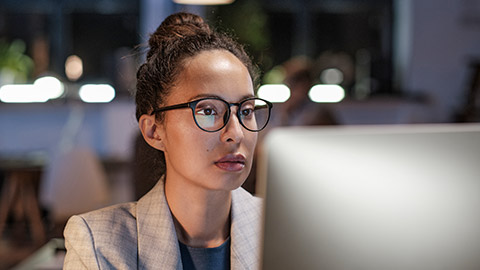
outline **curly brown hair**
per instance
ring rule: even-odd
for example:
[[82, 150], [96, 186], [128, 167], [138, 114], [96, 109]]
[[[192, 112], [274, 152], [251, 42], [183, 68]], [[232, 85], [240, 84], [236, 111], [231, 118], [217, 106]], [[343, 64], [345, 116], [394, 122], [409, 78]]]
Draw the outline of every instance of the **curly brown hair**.
[[244, 48], [229, 35], [211, 29], [207, 23], [198, 15], [187, 13], [176, 13], [167, 17], [150, 37], [149, 42], [149, 49], [146, 60], [139, 68], [137, 72], [137, 81], [135, 98], [136, 104], [136, 118], [139, 119], [141, 115], [150, 113], [155, 108], [162, 104], [169, 91], [177, 79], [178, 75], [183, 71], [185, 60], [198, 54], [203, 51], [214, 50], [224, 50], [228, 51], [237, 57], [245, 66], [248, 70], [254, 84], [256, 87], [258, 79], [258, 72]]

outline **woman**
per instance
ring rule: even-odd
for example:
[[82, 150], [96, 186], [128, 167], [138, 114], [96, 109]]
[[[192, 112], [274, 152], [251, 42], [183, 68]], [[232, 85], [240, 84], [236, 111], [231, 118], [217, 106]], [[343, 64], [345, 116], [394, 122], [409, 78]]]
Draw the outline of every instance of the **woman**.
[[136, 114], [143, 137], [149, 145], [163, 152], [166, 172], [153, 189], [137, 202], [118, 205], [73, 217], [68, 222], [65, 231], [67, 253], [64, 268], [111, 269], [254, 269], [258, 268], [261, 209], [261, 202], [240, 187], [249, 174], [258, 132], [266, 126], [272, 105], [268, 102], [254, 97], [254, 82], [256, 77], [253, 65], [241, 46], [225, 35], [211, 30], [201, 18], [193, 14], [179, 13], [168, 17], [151, 36], [149, 42], [150, 49], [146, 61], [137, 72]]

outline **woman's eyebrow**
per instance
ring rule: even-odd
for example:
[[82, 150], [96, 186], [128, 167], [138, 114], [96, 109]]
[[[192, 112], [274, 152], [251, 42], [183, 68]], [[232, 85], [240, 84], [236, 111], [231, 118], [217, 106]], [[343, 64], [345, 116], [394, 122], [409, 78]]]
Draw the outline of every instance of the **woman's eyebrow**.
[[[191, 101], [202, 98], [218, 98], [224, 100], [225, 100], [224, 98], [218, 95], [214, 94], [207, 93], [204, 93], [196, 95], [189, 99], [189, 101]], [[238, 102], [242, 101], [246, 99], [255, 97], [255, 95], [249, 94], [241, 97], [238, 101]]]
[[243, 96], [240, 100], [240, 101], [243, 100], [250, 98], [252, 98], [256, 97], [256, 96], [252, 94], [250, 94]]
[[189, 99], [191, 101], [201, 98], [222, 98], [219, 96], [214, 94], [204, 93], [202, 94], [200, 94], [196, 95]]

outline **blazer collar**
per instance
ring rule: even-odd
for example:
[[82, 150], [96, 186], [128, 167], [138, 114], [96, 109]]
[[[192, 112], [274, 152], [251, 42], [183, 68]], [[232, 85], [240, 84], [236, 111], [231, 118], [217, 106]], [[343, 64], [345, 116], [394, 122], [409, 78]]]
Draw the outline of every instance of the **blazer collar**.
[[[164, 194], [164, 181], [163, 176], [151, 191], [139, 200], [137, 206], [138, 260], [138, 269], [182, 269], [181, 256], [177, 237], [171, 213]], [[238, 188], [232, 192], [231, 227], [231, 269], [258, 269], [259, 257], [261, 213], [261, 207], [260, 199], [256, 198], [242, 188]]]
[[137, 208], [138, 252], [138, 269], [182, 269], [182, 266], [179, 246], [170, 210], [167, 203], [164, 193], [164, 182], [163, 177], [157, 183], [154, 188], [138, 201]]
[[249, 193], [242, 188], [232, 191], [232, 199], [231, 220], [232, 218], [231, 233], [232, 244], [231, 249], [231, 269], [258, 269], [260, 258], [260, 233], [262, 217], [261, 199], [255, 198]]

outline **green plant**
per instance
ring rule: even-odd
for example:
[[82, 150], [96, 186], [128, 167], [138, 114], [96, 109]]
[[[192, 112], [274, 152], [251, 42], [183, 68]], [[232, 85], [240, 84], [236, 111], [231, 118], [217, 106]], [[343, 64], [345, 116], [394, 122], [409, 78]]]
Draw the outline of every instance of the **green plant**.
[[258, 0], [237, 0], [231, 5], [220, 6], [212, 13], [210, 19], [214, 21], [217, 27], [224, 28], [228, 31], [233, 31], [235, 36], [238, 37], [239, 42], [246, 45], [247, 51], [253, 56], [255, 61], [263, 68], [271, 68], [271, 57], [266, 52], [270, 44], [270, 33], [268, 29], [268, 17]]
[[24, 83], [30, 75], [33, 69], [33, 62], [31, 58], [25, 54], [26, 48], [25, 43], [21, 40], [15, 40], [10, 43], [3, 39], [0, 39], [0, 83]]

